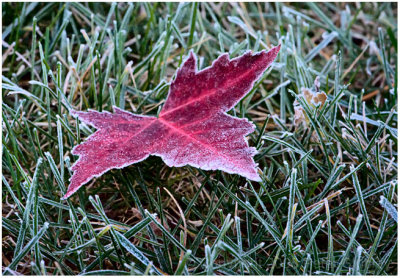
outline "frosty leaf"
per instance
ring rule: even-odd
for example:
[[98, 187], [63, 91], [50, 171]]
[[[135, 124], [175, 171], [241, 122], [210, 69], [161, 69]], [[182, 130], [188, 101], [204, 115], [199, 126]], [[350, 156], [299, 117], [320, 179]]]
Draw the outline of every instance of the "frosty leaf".
[[85, 112], [71, 112], [84, 122], [93, 126], [98, 130], [83, 143], [75, 147], [72, 153], [81, 157], [72, 167], [73, 173], [68, 190], [64, 198], [68, 198], [84, 184], [107, 171], [114, 168], [122, 168], [145, 159], [150, 155], [160, 156], [168, 166], [180, 167], [185, 165], [189, 165], [206, 170], [214, 170], [218, 169], [230, 173], [234, 173], [256, 181], [260, 180], [253, 157], [256, 152], [255, 148], [249, 146], [244, 137], [254, 130], [253, 124], [246, 119], [241, 119], [225, 114], [228, 110], [232, 109], [249, 91], [260, 76], [270, 65], [278, 54], [280, 45], [267, 52], [263, 51], [255, 54], [248, 52], [237, 58], [230, 60], [228, 54], [223, 54], [214, 61], [212, 66], [200, 71], [196, 71], [196, 57], [192, 52], [179, 70], [171, 84], [167, 100], [158, 118], [133, 114], [114, 107], [114, 113], [93, 111]]
[[[323, 106], [327, 98], [326, 94], [322, 91], [320, 92], [312, 90], [308, 88], [301, 88], [301, 92], [300, 97], [303, 97], [306, 102], [311, 108], [316, 109], [321, 109]], [[309, 120], [303, 108], [297, 100], [295, 100], [293, 106], [294, 104], [294, 123], [296, 127], [300, 126], [301, 125], [308, 126]], [[319, 79], [316, 79], [315, 86], [318, 91], [319, 87]]]

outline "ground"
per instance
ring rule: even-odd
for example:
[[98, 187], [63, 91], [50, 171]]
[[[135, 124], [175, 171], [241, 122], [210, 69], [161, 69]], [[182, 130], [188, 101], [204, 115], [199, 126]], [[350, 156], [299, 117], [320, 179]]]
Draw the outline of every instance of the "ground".
[[[3, 274], [53, 275], [148, 274], [288, 275], [321, 274], [397, 275], [397, 3], [100, 3], [2, 3], [2, 129], [2, 258]], [[164, 104], [173, 75], [192, 49], [199, 57], [199, 68], [206, 68], [222, 53], [228, 52], [232, 59], [248, 51], [268, 50], [279, 43], [282, 47], [277, 59], [243, 100], [228, 113], [251, 120], [257, 129], [246, 138], [258, 151], [256, 157], [262, 182], [249, 181], [240, 176], [219, 171], [205, 171], [189, 166], [171, 169], [155, 156], [120, 170], [115, 169], [90, 182], [69, 199], [62, 200], [72, 174], [70, 168], [78, 157], [71, 154], [72, 148], [96, 131], [70, 115], [70, 109], [112, 111], [112, 104], [141, 115], [157, 115]]]

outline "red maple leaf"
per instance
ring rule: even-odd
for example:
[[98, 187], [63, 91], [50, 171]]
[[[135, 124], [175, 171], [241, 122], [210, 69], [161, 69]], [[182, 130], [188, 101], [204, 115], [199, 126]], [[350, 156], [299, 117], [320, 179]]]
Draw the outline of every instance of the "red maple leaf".
[[228, 54], [221, 55], [213, 62], [212, 66], [200, 71], [196, 71], [196, 58], [192, 51], [177, 73], [176, 78], [172, 81], [166, 102], [158, 117], [136, 115], [118, 108], [114, 106], [114, 113], [93, 111], [85, 112], [71, 111], [72, 115], [77, 116], [84, 122], [96, 128], [98, 130], [84, 142], [74, 148], [72, 154], [81, 156], [72, 168], [74, 172], [67, 192], [63, 198], [68, 198], [83, 185], [93, 178], [101, 175], [112, 168], [122, 168], [145, 159], [150, 155], [160, 156], [168, 166], [180, 167], [185, 165], [189, 165], [206, 170], [220, 170], [241, 175], [251, 180], [260, 181], [253, 158], [256, 152], [255, 148], [249, 146], [244, 137], [255, 130], [253, 124], [246, 119], [242, 119], [231, 116], [225, 113], [234, 107], [249, 91], [254, 83], [273, 61], [280, 50], [280, 45], [268, 51], [264, 51], [254, 54], [248, 52], [237, 58], [230, 60]]

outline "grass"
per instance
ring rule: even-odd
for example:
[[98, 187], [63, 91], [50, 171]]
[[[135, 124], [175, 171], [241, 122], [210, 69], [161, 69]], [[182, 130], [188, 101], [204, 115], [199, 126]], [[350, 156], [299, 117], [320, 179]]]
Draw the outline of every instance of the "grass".
[[[22, 274], [39, 275], [143, 275], [147, 274], [206, 275], [332, 275], [397, 275], [397, 250], [397, 3], [141, 3], [37, 3], [3, 3], [2, 132], [2, 272], [6, 275]], [[157, 115], [167, 96], [170, 79], [191, 49], [200, 56], [200, 68], [206, 67], [224, 51], [235, 57], [249, 50], [258, 51], [278, 44], [283, 46], [279, 56], [250, 93], [231, 113], [251, 120], [257, 125], [256, 131], [248, 136], [250, 144], [259, 148], [255, 158], [262, 172], [260, 184], [218, 171], [204, 171], [190, 167], [168, 168], [157, 156], [120, 170], [113, 170], [94, 180], [67, 200], [61, 200], [71, 175], [70, 167], [77, 159], [70, 150], [95, 131], [69, 115], [69, 109], [111, 111], [112, 104], [142, 115]], [[328, 94], [326, 103], [317, 109], [300, 97], [301, 87], [313, 88], [316, 77], [320, 79], [320, 89]], [[294, 124], [294, 102], [296, 98], [308, 119], [305, 125]]]

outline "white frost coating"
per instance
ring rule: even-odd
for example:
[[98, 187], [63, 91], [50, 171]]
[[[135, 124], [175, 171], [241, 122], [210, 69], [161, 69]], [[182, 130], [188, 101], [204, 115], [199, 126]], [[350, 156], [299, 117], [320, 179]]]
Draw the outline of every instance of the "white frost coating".
[[398, 215], [397, 208], [390, 203], [384, 196], [380, 196], [380, 200], [379, 202], [380, 204], [389, 214], [396, 222], [397, 224], [398, 222]]

